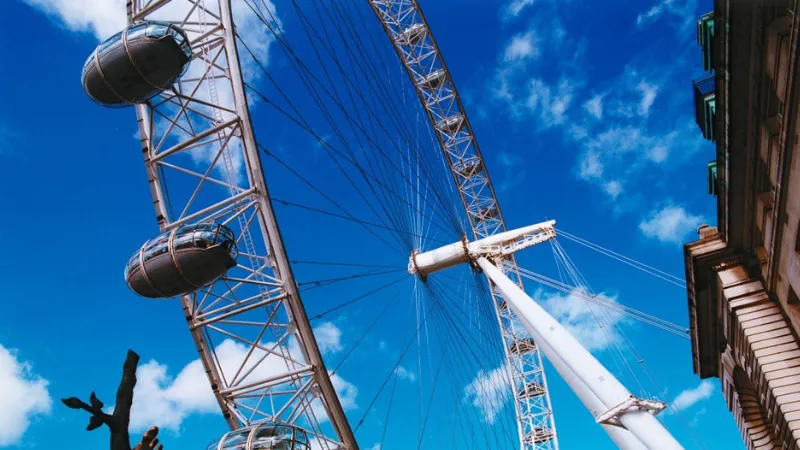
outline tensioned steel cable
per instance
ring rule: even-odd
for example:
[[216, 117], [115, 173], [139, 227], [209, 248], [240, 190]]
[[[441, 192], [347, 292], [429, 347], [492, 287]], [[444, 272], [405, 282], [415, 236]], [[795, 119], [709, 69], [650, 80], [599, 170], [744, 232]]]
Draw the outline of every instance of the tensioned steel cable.
[[[276, 31], [264, 18], [259, 15], [259, 17], [270, 30], [276, 33], [276, 40], [284, 45], [282, 46], [288, 53], [292, 55], [294, 62], [290, 59], [291, 63], [297, 62], [298, 67], [305, 69], [305, 73], [298, 69], [295, 70], [301, 77], [305, 74], [312, 80], [316, 82], [322, 89], [325, 94], [329, 97], [334, 99], [334, 103], [342, 110], [346, 117], [347, 117], [351, 120], [353, 120], [342, 105], [336, 102], [334, 97], [322, 84], [307, 68], [302, 61], [285, 42], [281, 34]], [[310, 93], [316, 92], [316, 89], [306, 83], [304, 76], [302, 80], [306, 86]], [[369, 138], [369, 134], [365, 130], [361, 130], [364, 132], [365, 136]], [[374, 119], [381, 123], [380, 118], [375, 116]], [[269, 76], [268, 77], [274, 84], [274, 80]], [[395, 145], [395, 149], [399, 151], [399, 147]], [[262, 65], [262, 70], [266, 71]], [[345, 81], [347, 81], [347, 77], [344, 77]], [[376, 146], [376, 148], [380, 149], [380, 146]], [[441, 206], [441, 200], [440, 203]]]

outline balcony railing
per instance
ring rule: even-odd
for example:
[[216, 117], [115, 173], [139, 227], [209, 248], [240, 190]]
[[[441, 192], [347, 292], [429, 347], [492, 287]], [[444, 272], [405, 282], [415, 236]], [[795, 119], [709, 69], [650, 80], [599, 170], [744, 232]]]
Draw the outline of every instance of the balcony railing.
[[696, 118], [696, 122], [702, 131], [705, 138], [713, 142], [716, 142], [714, 130], [715, 126], [715, 75], [710, 75], [699, 80], [693, 81]]
[[709, 194], [716, 196], [717, 194], [717, 186], [718, 182], [717, 169], [717, 162], [718, 161], [714, 160], [708, 163], [708, 190]]
[[702, 16], [697, 22], [697, 28], [698, 44], [702, 47], [703, 59], [703, 66], [705, 71], [714, 72], [713, 62], [714, 60], [714, 13], [710, 12]]

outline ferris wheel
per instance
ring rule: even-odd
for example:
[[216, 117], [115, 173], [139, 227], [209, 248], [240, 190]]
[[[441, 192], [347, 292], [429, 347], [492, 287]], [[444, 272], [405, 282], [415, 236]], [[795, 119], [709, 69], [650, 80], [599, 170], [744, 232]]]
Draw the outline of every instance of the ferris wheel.
[[[681, 448], [653, 417], [665, 404], [633, 396], [522, 290], [522, 277], [565, 291], [587, 285], [555, 237], [555, 221], [508, 230], [466, 111], [419, 5], [413, 0], [379, 0], [305, 5], [290, 1], [311, 48], [302, 53], [287, 39], [271, 2], [263, 0], [164, 0], [128, 1], [128, 27], [101, 44], [84, 64], [83, 87], [94, 101], [106, 107], [135, 106], [146, 173], [160, 233], [134, 252], [125, 267], [125, 279], [133, 293], [150, 298], [178, 297], [195, 347], [229, 431], [207, 448], [359, 449], [355, 434], [381, 393], [394, 393], [403, 358], [416, 343], [419, 369], [426, 366], [431, 396], [421, 401], [420, 447], [440, 380], [449, 376], [449, 386], [468, 386], [475, 397], [487, 398], [496, 415], [508, 397], [513, 407], [505, 422], [480, 423], [471, 417], [453, 415], [453, 442], [482, 440], [491, 448], [558, 449], [558, 442], [542, 353], [619, 446], [629, 448]], [[406, 283], [413, 293], [411, 336], [397, 344], [398, 359], [387, 374], [375, 373], [382, 383], [361, 419], [353, 424], [340, 393], [347, 383], [338, 374], [343, 362], [329, 368], [311, 322], [397, 284]], [[346, 253], [328, 266], [367, 267], [369, 271], [302, 283], [295, 278], [299, 263], [324, 264], [289, 258], [276, 215], [279, 206], [351, 223], [350, 233], [372, 239], [376, 254], [395, 250], [402, 258], [404, 276], [350, 299], [335, 287], [343, 280], [398, 276], [397, 265], [346, 263]], [[256, 138], [251, 104], [266, 104], [268, 122], [304, 131], [331, 161], [328, 175], [314, 179], [302, 171], [306, 157], [291, 165], [281, 151]], [[548, 242], [571, 283], [544, 277], [517, 266], [514, 252]], [[349, 185], [377, 220], [361, 220], [327, 192], [338, 184]], [[585, 289], [580, 293], [599, 308], [608, 308], [679, 335], [680, 327], [630, 308], [607, 304]], [[475, 383], [460, 374], [441, 374], [446, 362], [457, 365], [456, 357], [476, 368], [497, 369], [487, 380]], [[295, 178], [295, 184], [276, 198], [265, 174], [266, 159]], [[287, 59], [282, 73], [269, 69], [261, 54], [265, 45], [277, 45]], [[328, 209], [300, 203], [284, 196], [302, 188], [319, 196]], [[305, 299], [326, 289], [327, 309], [310, 317]], [[301, 84], [310, 95], [303, 106], [285, 92], [281, 83]], [[348, 249], [323, 235], [313, 235], [310, 247]], [[248, 43], [240, 17], [258, 25], [263, 35]], [[362, 343], [391, 306], [391, 300], [356, 342]], [[444, 344], [447, 338], [474, 346], [473, 355]], [[382, 30], [392, 45], [358, 33], [364, 30]], [[438, 339], [442, 353], [418, 351]], [[456, 283], [446, 280], [445, 268], [462, 274]], [[268, 94], [251, 79], [268, 80]], [[646, 271], [653, 269], [633, 261], [622, 261]], [[476, 426], [492, 429], [476, 436]], [[391, 78], [406, 75], [405, 84]]]

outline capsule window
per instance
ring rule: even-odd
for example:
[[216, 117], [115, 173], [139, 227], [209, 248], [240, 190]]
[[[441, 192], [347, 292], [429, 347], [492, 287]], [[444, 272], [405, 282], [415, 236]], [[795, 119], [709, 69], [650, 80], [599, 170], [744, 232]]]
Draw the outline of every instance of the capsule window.
[[240, 431], [229, 434], [224, 443], [223, 449], [230, 450], [234, 449], [239, 450], [244, 450], [246, 447], [248, 436], [252, 429], [245, 429]]
[[88, 68], [94, 63], [95, 57], [95, 53], [93, 52], [87, 59], [83, 67], [82, 75], [82, 79], [84, 77]]
[[125, 278], [127, 279], [128, 275], [135, 269], [138, 267], [140, 253], [136, 252], [129, 260], [125, 268]]
[[203, 248], [207, 248], [215, 244], [216, 237], [216, 233], [212, 232], [202, 231], [193, 233], [193, 239], [197, 247]]
[[168, 252], [168, 247], [166, 243], [165, 244], [155, 247], [145, 252], [144, 259], [148, 260], [160, 255], [164, 254]]
[[159, 24], [152, 24], [147, 27], [146, 34], [147, 38], [157, 39], [163, 37], [167, 34], [168, 30], [168, 26]]
[[127, 35], [127, 39], [128, 41], [145, 38], [147, 30], [145, 26], [135, 26], [128, 30]]
[[180, 33], [173, 29], [170, 29], [169, 32], [170, 34], [181, 47], [185, 40], [184, 36]]
[[152, 243], [148, 245], [145, 249], [144, 259], [148, 260], [154, 257], [168, 252], [168, 246], [169, 240], [168, 235], [160, 237]]
[[196, 230], [210, 231], [214, 231], [215, 232], [220, 226], [216, 224], [212, 223], [200, 223], [193, 227], [190, 227]]
[[113, 48], [116, 43], [120, 40], [122, 33], [123, 32], [119, 32], [109, 38], [100, 45], [97, 50], [98, 55], [102, 55], [106, 53]]
[[175, 250], [190, 248], [194, 246], [193, 237], [191, 233], [186, 235], [176, 237], [174, 241], [173, 246]]

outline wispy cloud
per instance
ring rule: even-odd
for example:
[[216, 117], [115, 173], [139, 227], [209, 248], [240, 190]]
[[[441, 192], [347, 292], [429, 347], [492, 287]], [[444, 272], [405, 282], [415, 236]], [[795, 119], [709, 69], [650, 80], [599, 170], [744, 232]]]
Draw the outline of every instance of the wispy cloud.
[[[606, 349], [620, 339], [618, 328], [622, 323], [624, 318], [619, 312], [593, 304], [585, 299], [585, 293], [578, 288], [569, 293], [560, 293], [546, 292], [541, 290], [535, 293], [534, 297], [540, 298], [545, 308], [577, 339], [590, 351], [600, 351]], [[601, 293], [596, 296], [602, 302], [617, 304], [617, 297]]]
[[33, 372], [31, 363], [20, 360], [16, 351], [0, 345], [0, 447], [10, 446], [20, 444], [33, 418], [50, 412], [52, 407], [52, 400], [48, 391], [49, 382]]
[[687, 33], [691, 28], [696, 19], [697, 0], [660, 0], [648, 9], [637, 16], [636, 25], [640, 30], [652, 25], [659, 20], [667, 17], [676, 19], [676, 27], [679, 34], [683, 39], [687, 39]]
[[527, 106], [531, 113], [538, 115], [539, 120], [541, 125], [546, 128], [564, 124], [567, 112], [573, 100], [576, 89], [575, 82], [563, 76], [556, 85], [552, 86], [540, 79], [531, 79], [529, 86], [529, 93], [527, 101]]
[[510, 398], [511, 390], [508, 381], [508, 373], [505, 366], [501, 366], [493, 370], [488, 371], [480, 370], [475, 377], [466, 387], [464, 400], [480, 410], [484, 421], [489, 424], [494, 424], [496, 418], [505, 407]]
[[590, 99], [585, 102], [583, 106], [587, 113], [596, 119], [600, 120], [603, 116], [603, 94], [597, 94]]
[[639, 228], [645, 236], [656, 239], [663, 242], [681, 244], [685, 241], [688, 234], [696, 229], [704, 220], [702, 216], [692, 214], [688, 212], [681, 206], [668, 203], [661, 208], [651, 211], [645, 219], [640, 222]]
[[658, 107], [659, 113], [672, 110], [673, 106], [660, 96], [665, 82], [662, 76], [652, 74], [648, 75], [629, 67], [604, 90], [595, 94], [582, 105], [583, 116], [571, 124], [567, 136], [579, 145], [580, 149], [576, 163], [576, 172], [581, 179], [597, 185], [611, 200], [618, 200], [627, 192], [636, 191], [627, 189], [630, 185], [647, 182], [647, 177], [652, 177], [653, 169], [663, 174], [689, 160], [700, 148], [703, 142], [690, 115], [685, 111], [679, 111], [684, 117], [677, 120], [672, 115], [652, 114]]
[[[547, 21], [541, 20], [533, 20], [525, 30], [509, 37], [502, 49], [492, 76], [486, 83], [486, 91], [489, 95], [490, 106], [501, 109], [516, 122], [535, 120], [539, 130], [547, 129], [565, 124], [578, 90], [582, 86], [580, 68], [571, 60], [564, 60], [563, 54], [581, 55], [581, 43], [565, 39], [567, 32], [560, 20], [555, 18]], [[540, 71], [531, 69], [542, 57], [558, 61], [556, 76], [543, 76]]]
[[688, 409], [701, 402], [711, 397], [715, 390], [713, 382], [709, 380], [703, 380], [697, 387], [684, 390], [674, 399], [671, 410], [676, 411], [682, 411]]
[[416, 381], [416, 374], [410, 371], [402, 366], [398, 366], [395, 372], [399, 379], [408, 381], [412, 382]]
[[[167, 366], [154, 360], [140, 366], [137, 373], [138, 382], [135, 391], [136, 400], [131, 411], [131, 430], [144, 430], [155, 424], [172, 431], [179, 431], [184, 421], [190, 416], [196, 414], [213, 414], [218, 412], [218, 405], [211, 390], [201, 361], [197, 359], [184, 366], [174, 377], [169, 375]], [[256, 348], [242, 374], [254, 369], [244, 380], [264, 379], [286, 371], [284, 359], [273, 354], [267, 354], [262, 350]], [[221, 369], [228, 379], [232, 379], [248, 351], [249, 347], [227, 338], [215, 347], [215, 352], [220, 364]], [[326, 323], [314, 328], [322, 352], [334, 352], [341, 348], [340, 338], [342, 333], [332, 324]], [[358, 391], [355, 385], [334, 374], [331, 379], [344, 408], [350, 410], [356, 407], [356, 399]], [[299, 348], [295, 340], [290, 340], [289, 351], [296, 358], [302, 360]], [[312, 405], [318, 420], [326, 418], [322, 405]], [[270, 348], [273, 344], [265, 342], [262, 347]], [[263, 358], [263, 362], [254, 367], [254, 365]]]
[[659, 86], [651, 84], [643, 80], [636, 86], [636, 90], [642, 95], [638, 106], [638, 113], [643, 116], [648, 116], [651, 107], [655, 101], [659, 88]]
[[528, 30], [528, 31], [514, 35], [507, 44], [503, 53], [503, 60], [506, 62], [521, 62], [533, 59], [539, 56], [539, 50], [537, 44], [536, 33], [532, 30]]
[[534, 4], [535, 0], [512, 0], [503, 9], [501, 16], [502, 20], [507, 21], [513, 20], [520, 16], [523, 11], [528, 7]]
[[22, 0], [23, 2], [39, 9], [55, 20], [60, 25], [71, 31], [90, 33], [101, 39], [108, 37], [126, 27], [126, 19], [125, 0]]
[[498, 191], [504, 192], [519, 185], [525, 180], [526, 174], [525, 165], [521, 157], [509, 152], [501, 152], [498, 156], [497, 161], [503, 170], [503, 174], [497, 187]]

